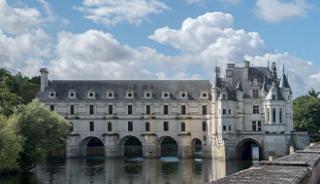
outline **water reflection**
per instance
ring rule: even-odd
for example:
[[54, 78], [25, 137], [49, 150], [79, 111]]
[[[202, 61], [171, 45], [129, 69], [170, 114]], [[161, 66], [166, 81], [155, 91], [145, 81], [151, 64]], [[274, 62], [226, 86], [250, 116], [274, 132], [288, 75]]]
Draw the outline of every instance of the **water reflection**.
[[115, 184], [170, 184], [182, 183], [193, 184], [200, 184], [208, 182], [243, 169], [251, 165], [245, 162], [204, 159], [205, 160], [199, 159], [194, 160], [190, 159], [184, 159], [180, 160], [168, 158], [166, 159], [133, 159], [129, 160], [119, 159], [113, 159], [101, 160], [97, 159], [89, 160], [82, 159], [60, 160], [51, 160], [46, 163], [40, 165], [34, 170], [34, 175], [0, 178], [0, 183], [8, 184], [19, 183], [36, 184], [40, 183], [51, 184], [65, 184], [63, 183], [76, 184], [100, 183]]

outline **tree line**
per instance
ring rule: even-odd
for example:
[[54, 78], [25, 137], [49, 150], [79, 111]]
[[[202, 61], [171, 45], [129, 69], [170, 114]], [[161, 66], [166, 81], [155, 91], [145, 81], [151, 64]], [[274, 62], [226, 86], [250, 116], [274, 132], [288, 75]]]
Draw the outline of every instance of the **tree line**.
[[13, 75], [5, 69], [1, 68], [0, 71], [0, 173], [17, 172], [25, 172], [29, 171], [44, 160], [49, 155], [56, 155], [60, 156], [64, 153], [69, 132], [70, 123], [56, 113], [50, 111], [38, 101], [34, 99], [40, 88], [40, 77], [38, 76], [30, 78], [22, 75], [20, 73]]

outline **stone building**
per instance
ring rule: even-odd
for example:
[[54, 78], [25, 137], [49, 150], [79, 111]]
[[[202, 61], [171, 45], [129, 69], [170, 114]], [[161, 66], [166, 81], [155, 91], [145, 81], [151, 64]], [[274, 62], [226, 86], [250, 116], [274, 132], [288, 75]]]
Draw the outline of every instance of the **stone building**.
[[271, 67], [251, 67], [248, 61], [242, 68], [228, 63], [224, 78], [220, 74], [220, 68], [216, 67], [214, 86], [207, 80], [104, 80], [100, 81], [90, 80], [86, 81], [76, 80], [54, 80], [48, 83], [48, 69], [41, 69], [41, 90], [38, 95], [38, 99], [50, 109], [57, 112], [72, 123], [72, 128], [68, 142], [67, 157], [83, 157], [93, 154], [102, 153], [104, 157], [142, 156], [146, 158], [151, 158], [163, 156], [176, 156], [187, 158], [199, 156], [209, 158], [220, 157], [250, 159], [256, 157], [263, 159], [273, 156], [279, 156], [287, 154], [290, 148], [301, 148], [309, 141], [306, 134], [293, 132], [292, 107], [292, 92], [287, 77], [284, 72], [279, 80], [277, 76], [277, 70], [274, 62]]

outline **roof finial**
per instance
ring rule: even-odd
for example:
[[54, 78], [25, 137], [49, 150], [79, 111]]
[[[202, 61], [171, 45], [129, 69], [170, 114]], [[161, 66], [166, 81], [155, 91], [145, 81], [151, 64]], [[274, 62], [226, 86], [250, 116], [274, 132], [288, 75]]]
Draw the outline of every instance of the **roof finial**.
[[283, 74], [285, 74], [285, 64], [283, 64]]

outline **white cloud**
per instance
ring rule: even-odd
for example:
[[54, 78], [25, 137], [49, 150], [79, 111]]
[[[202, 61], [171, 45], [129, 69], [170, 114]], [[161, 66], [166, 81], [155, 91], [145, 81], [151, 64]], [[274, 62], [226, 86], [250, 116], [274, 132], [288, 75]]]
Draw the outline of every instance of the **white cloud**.
[[74, 8], [84, 13], [86, 18], [93, 21], [97, 23], [101, 23], [107, 25], [113, 25], [117, 24], [121, 22], [127, 22], [131, 24], [140, 24], [142, 21], [147, 20], [147, 17], [152, 14], [157, 14], [159, 13], [170, 8], [164, 3], [158, 0], [84, 0], [81, 7], [76, 7]]
[[26, 32], [31, 28], [37, 26], [41, 23], [41, 14], [37, 9], [26, 7], [13, 7], [7, 4], [6, 0], [0, 0], [0, 28], [1, 28], [5, 31], [11, 33], [21, 33]]
[[306, 12], [310, 7], [306, 1], [307, 0], [292, 0], [288, 1], [280, 0], [257, 0], [256, 5], [256, 9], [255, 11], [258, 16], [263, 19], [270, 22], [277, 22], [289, 19], [295, 17], [305, 16]]

